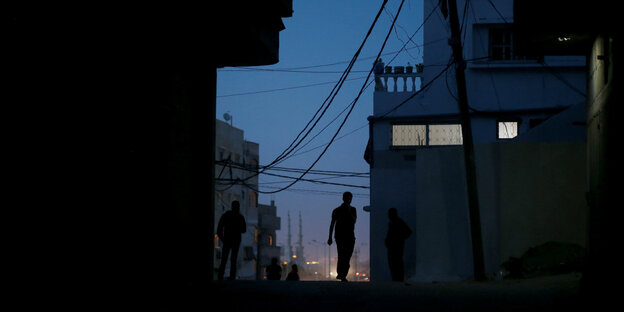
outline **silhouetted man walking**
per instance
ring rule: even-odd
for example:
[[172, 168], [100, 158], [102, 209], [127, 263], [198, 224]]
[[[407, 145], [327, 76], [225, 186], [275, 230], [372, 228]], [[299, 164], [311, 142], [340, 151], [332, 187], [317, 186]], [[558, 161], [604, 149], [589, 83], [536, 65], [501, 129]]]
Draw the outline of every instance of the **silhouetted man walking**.
[[352, 194], [346, 191], [343, 195], [343, 204], [332, 211], [332, 218], [330, 226], [328, 244], [332, 245], [332, 234], [335, 226], [335, 238], [338, 252], [337, 275], [337, 279], [343, 281], [347, 281], [346, 277], [350, 267], [349, 263], [354, 249], [355, 240], [354, 229], [357, 217], [355, 208], [350, 205], [352, 198]]
[[241, 234], [246, 232], [246, 222], [244, 217], [240, 213], [240, 203], [237, 201], [233, 201], [231, 205], [231, 210], [224, 213], [219, 221], [217, 229], [217, 235], [223, 244], [221, 261], [218, 273], [218, 279], [223, 280], [226, 265], [229, 254], [231, 250], [230, 276], [229, 279], [235, 279], [236, 277], [237, 256], [241, 241]]
[[392, 278], [393, 281], [404, 281], [404, 265], [403, 261], [404, 245], [405, 240], [410, 236], [412, 232], [408, 225], [398, 216], [397, 208], [390, 208], [388, 211], [389, 222], [387, 235], [385, 239], [385, 244], [387, 248], [388, 256], [388, 260]]

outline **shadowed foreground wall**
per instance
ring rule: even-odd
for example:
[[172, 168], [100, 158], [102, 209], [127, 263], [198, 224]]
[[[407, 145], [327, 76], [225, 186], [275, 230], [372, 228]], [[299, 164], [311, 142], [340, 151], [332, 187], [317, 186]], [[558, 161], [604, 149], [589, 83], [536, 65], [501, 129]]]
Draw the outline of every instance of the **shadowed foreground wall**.
[[[552, 240], [587, 245], [586, 164], [586, 143], [580, 142], [538, 143], [533, 141], [476, 145], [476, 160], [486, 273], [491, 277], [499, 270], [499, 265], [510, 256], [520, 256], [529, 248]], [[472, 260], [462, 147], [442, 147], [413, 150], [376, 151], [375, 156], [375, 165], [371, 172], [371, 185], [384, 185], [384, 188], [373, 188], [371, 194], [371, 253], [371, 275], [373, 280], [386, 280], [390, 278], [385, 247], [383, 242], [387, 229], [387, 210], [392, 207], [398, 208], [400, 215], [410, 226], [415, 233], [406, 241], [405, 262], [407, 279], [418, 281], [472, 279]], [[394, 176], [392, 180], [382, 180], [388, 176]]]

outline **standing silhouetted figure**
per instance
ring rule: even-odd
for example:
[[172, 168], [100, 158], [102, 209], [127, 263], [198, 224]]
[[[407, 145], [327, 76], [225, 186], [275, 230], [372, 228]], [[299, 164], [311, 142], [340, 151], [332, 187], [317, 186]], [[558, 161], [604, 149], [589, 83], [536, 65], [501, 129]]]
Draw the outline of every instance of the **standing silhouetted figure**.
[[266, 276], [267, 280], [280, 280], [281, 278], [282, 273], [282, 269], [280, 265], [278, 263], [278, 259], [274, 257], [274, 258], [271, 259], [271, 263], [270, 265], [266, 267]]
[[291, 268], [291, 270], [288, 274], [286, 278], [286, 280], [293, 281], [298, 281], [299, 279], [298, 270], [298, 266], [295, 264], [293, 264]]
[[229, 253], [231, 252], [230, 275], [229, 279], [236, 279], [237, 259], [238, 253], [241, 241], [241, 234], [246, 232], [246, 222], [244, 217], [240, 213], [240, 203], [237, 201], [233, 201], [231, 205], [231, 210], [224, 213], [218, 222], [217, 233], [218, 237], [223, 244], [221, 261], [218, 273], [218, 279], [223, 280], [226, 265]]
[[338, 255], [337, 270], [337, 276], [336, 278], [342, 281], [347, 281], [346, 277], [348, 273], [350, 266], [349, 262], [353, 252], [355, 243], [354, 227], [357, 220], [356, 209], [350, 205], [353, 195], [349, 192], [345, 192], [343, 195], [343, 204], [332, 211], [332, 218], [330, 226], [328, 244], [332, 245], [332, 233], [335, 227], [335, 237]]
[[404, 244], [405, 240], [410, 236], [412, 232], [408, 225], [399, 217], [396, 208], [390, 208], [388, 211], [389, 222], [387, 235], [385, 239], [385, 244], [387, 248], [388, 256], [388, 260], [392, 278], [393, 281], [404, 281], [404, 266], [403, 262]]
[[384, 64], [381, 58], [380, 58], [375, 61], [374, 65], [375, 83], [375, 90], [379, 91], [383, 91], [384, 87], [380, 77], [376, 76], [384, 73]]

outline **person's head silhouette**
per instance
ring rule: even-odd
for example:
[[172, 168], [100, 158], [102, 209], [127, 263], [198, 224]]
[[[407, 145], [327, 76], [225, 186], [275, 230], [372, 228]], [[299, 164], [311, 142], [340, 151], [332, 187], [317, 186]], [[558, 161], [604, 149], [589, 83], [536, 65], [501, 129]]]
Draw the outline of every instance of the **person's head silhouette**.
[[348, 192], [344, 192], [343, 195], [343, 201], [346, 205], [350, 205], [351, 202], [353, 197], [352, 193]]
[[240, 205], [239, 201], [235, 200], [234, 200], [231, 205], [231, 210], [236, 213], [239, 213], [240, 211]]
[[398, 212], [396, 208], [390, 208], [388, 211], [388, 215], [389, 219], [393, 220], [397, 218], [398, 216]]

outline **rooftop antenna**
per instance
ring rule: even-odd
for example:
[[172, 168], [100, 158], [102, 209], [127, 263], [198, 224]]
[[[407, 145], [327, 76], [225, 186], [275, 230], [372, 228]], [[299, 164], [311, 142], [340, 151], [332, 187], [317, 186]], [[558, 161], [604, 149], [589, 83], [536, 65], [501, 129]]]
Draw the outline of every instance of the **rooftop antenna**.
[[230, 121], [230, 126], [234, 126], [232, 125], [233, 123], [233, 118], [231, 114], [229, 114], [229, 111], [227, 112], [223, 115], [223, 117], [226, 121]]

